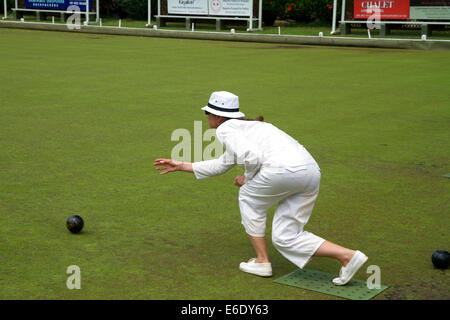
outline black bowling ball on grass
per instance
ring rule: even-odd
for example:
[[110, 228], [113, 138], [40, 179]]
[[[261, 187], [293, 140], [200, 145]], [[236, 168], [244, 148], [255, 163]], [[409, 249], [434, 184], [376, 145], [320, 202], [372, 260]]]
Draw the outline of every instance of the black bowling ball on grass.
[[449, 267], [450, 261], [450, 254], [448, 251], [442, 250], [436, 250], [432, 255], [432, 262], [435, 267], [439, 269], [446, 269]]
[[66, 224], [69, 231], [73, 233], [78, 233], [83, 229], [84, 223], [83, 219], [78, 215], [71, 215], [67, 220]]

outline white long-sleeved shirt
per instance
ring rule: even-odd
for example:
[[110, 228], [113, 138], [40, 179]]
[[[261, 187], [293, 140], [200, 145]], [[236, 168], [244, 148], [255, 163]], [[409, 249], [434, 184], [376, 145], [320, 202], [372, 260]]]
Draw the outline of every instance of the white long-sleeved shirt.
[[306, 149], [296, 140], [270, 123], [257, 121], [248, 121], [235, 119], [231, 119], [221, 124], [216, 131], [216, 136], [225, 148], [225, 153], [216, 159], [192, 163], [193, 170], [197, 179], [201, 179], [222, 174], [229, 170], [236, 164], [245, 170], [244, 176], [246, 182], [252, 179], [255, 174], [259, 171], [261, 167], [285, 168], [289, 168], [293, 170], [302, 166], [316, 163], [314, 159]]

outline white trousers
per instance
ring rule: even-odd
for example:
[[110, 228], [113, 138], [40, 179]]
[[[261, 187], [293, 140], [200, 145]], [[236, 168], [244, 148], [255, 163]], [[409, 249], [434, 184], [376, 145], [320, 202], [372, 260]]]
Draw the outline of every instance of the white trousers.
[[242, 223], [246, 231], [250, 236], [259, 237], [265, 237], [266, 221], [266, 215], [269, 208], [278, 203], [273, 219], [272, 230], [272, 241], [276, 249], [285, 257], [301, 269], [309, 262], [313, 255], [325, 240], [313, 234], [303, 230], [312, 212], [319, 190], [321, 174], [317, 163], [294, 168], [272, 168], [262, 167], [258, 173], [241, 187], [239, 193], [239, 203], [242, 219]]

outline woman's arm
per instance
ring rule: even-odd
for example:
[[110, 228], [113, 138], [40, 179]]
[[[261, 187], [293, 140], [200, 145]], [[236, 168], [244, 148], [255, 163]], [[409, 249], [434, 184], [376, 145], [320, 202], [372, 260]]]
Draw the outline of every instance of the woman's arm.
[[162, 175], [169, 173], [169, 172], [180, 171], [188, 172], [193, 173], [192, 163], [176, 161], [171, 159], [156, 159], [154, 162], [154, 166], [161, 166], [156, 168], [156, 169], [161, 171], [166, 170], [160, 173]]
[[222, 174], [229, 170], [235, 165], [234, 161], [234, 157], [226, 156], [228, 154], [224, 153], [217, 159], [203, 161], [192, 163], [186, 162], [182, 162], [170, 159], [156, 159], [154, 162], [154, 166], [161, 166], [156, 169], [164, 172], [159, 173], [162, 175], [171, 172], [178, 171], [182, 171], [194, 173], [197, 179], [201, 179], [210, 177]]
[[232, 168], [235, 164], [234, 157], [225, 152], [220, 157], [216, 159], [208, 160], [197, 162], [192, 163], [192, 168], [197, 179], [202, 179], [219, 175], [223, 174]]

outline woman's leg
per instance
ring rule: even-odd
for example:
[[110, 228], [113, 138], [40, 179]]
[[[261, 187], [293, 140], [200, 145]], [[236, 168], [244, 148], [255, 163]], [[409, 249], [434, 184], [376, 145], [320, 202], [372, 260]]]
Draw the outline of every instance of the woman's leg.
[[[337, 260], [345, 267], [354, 255], [356, 251], [340, 246], [329, 241], [322, 242], [322, 244], [314, 254], [313, 257], [325, 257], [332, 258]], [[265, 237], [254, 237], [249, 235], [252, 244], [256, 254], [256, 263], [268, 263], [269, 259]]]
[[252, 179], [251, 183], [247, 183], [242, 186], [239, 191], [239, 205], [242, 219], [242, 223], [255, 251], [256, 255], [255, 263], [269, 263], [268, 255], [265, 237], [266, 225], [266, 218], [268, 209], [278, 202], [283, 196], [282, 192], [272, 185], [267, 183], [268, 177], [264, 176], [261, 171]]
[[256, 253], [256, 258], [255, 263], [268, 263], [269, 261], [265, 237], [256, 237], [248, 235], [251, 241], [251, 242]]
[[272, 241], [275, 248], [286, 258], [300, 268], [303, 268], [311, 259], [317, 251], [323, 244], [326, 240], [312, 233], [305, 231], [304, 227], [308, 221], [313, 209], [316, 198], [318, 193], [306, 195], [298, 193], [290, 196], [280, 201], [274, 215], [272, 226]]
[[285, 257], [298, 266], [302, 268], [310, 261], [311, 257], [326, 257], [336, 259], [345, 267], [354, 255], [356, 251], [340, 246], [303, 230], [304, 226], [310, 217], [317, 195], [309, 195], [295, 194], [280, 202], [274, 216], [272, 231], [272, 238], [274, 245]]
[[238, 268], [242, 271], [260, 276], [267, 277], [272, 276], [272, 269], [271, 264], [268, 259], [267, 247], [266, 246], [265, 237], [261, 236], [257, 237], [249, 235], [249, 237], [253, 246], [257, 256], [255, 259], [251, 259], [247, 262], [241, 262]]
[[335, 259], [339, 261], [345, 267], [349, 263], [351, 259], [354, 255], [356, 251], [342, 247], [329, 241], [325, 241], [318, 249], [313, 256], [318, 257], [326, 257]]

